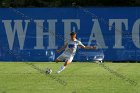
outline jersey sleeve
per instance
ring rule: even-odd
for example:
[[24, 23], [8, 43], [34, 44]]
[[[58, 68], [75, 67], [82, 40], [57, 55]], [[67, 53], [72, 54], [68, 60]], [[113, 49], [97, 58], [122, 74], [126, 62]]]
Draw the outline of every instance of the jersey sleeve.
[[79, 41], [78, 42], [78, 46], [86, 47], [85, 46], [85, 45], [81, 43], [83, 42]]

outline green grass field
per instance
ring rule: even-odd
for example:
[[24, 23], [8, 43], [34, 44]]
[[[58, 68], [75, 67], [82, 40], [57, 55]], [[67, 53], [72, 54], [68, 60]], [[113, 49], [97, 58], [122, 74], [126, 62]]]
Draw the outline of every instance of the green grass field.
[[[52, 62], [46, 63], [41, 63], [37, 62], [33, 64], [40, 69], [44, 69], [48, 67], [52, 68], [53, 72], [51, 75], [46, 75], [42, 73], [41, 73], [36, 69], [35, 69], [31, 66], [22, 62], [5, 62], [7, 63], [1, 62], [0, 65], [0, 93], [140, 93], [140, 64], [138, 63], [104, 63], [104, 65], [120, 74], [129, 79], [134, 81], [138, 84], [137, 85], [133, 85], [126, 81], [121, 78], [120, 78], [111, 73], [103, 67], [98, 64], [94, 63], [90, 63], [82, 62], [83, 63], [78, 62], [70, 64], [63, 72], [59, 74], [55, 74], [56, 70], [64, 63], [59, 63], [57, 64]], [[65, 82], [66, 84], [65, 86], [57, 80], [61, 80]]]

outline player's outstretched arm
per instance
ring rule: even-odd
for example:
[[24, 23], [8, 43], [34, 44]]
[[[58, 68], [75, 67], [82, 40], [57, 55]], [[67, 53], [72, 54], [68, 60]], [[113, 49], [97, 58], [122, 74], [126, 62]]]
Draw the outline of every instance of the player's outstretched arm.
[[81, 48], [86, 49], [96, 49], [96, 46], [81, 46]]
[[85, 46], [79, 41], [78, 45], [82, 48], [85, 49], [96, 49], [96, 46]]
[[64, 50], [66, 50], [64, 49], [68, 46], [67, 45], [66, 43], [64, 46], [57, 50], [56, 51], [56, 52], [60, 52]]

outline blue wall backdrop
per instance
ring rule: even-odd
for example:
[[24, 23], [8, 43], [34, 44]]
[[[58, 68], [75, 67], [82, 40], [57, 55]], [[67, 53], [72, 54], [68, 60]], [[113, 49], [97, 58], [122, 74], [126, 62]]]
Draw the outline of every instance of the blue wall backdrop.
[[71, 31], [77, 32], [77, 38], [85, 45], [97, 45], [99, 49], [94, 51], [95, 50], [84, 50], [79, 48], [75, 57], [74, 60], [81, 61], [85, 61], [92, 60], [94, 55], [99, 55], [99, 53], [104, 54], [104, 60], [115, 61], [126, 61], [130, 60], [132, 61], [136, 61], [140, 60], [140, 37], [139, 39], [140, 33], [140, 7], [126, 7], [122, 8], [118, 7], [112, 8], [82, 8], [78, 8], [19, 8], [15, 9], [11, 8], [1, 8], [0, 11], [0, 61], [53, 61], [57, 56], [61, 54], [54, 51], [62, 46], [63, 46], [66, 41], [70, 38], [69, 35]]

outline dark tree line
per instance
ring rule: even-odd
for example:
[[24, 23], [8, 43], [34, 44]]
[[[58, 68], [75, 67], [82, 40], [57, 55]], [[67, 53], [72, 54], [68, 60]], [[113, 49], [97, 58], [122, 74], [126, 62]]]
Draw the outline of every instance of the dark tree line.
[[107, 6], [140, 6], [140, 0], [0, 0], [0, 6], [2, 7], [6, 7], [10, 6], [15, 7], [70, 7], [78, 5], [80, 6], [87, 7], [98, 6], [102, 7]]

